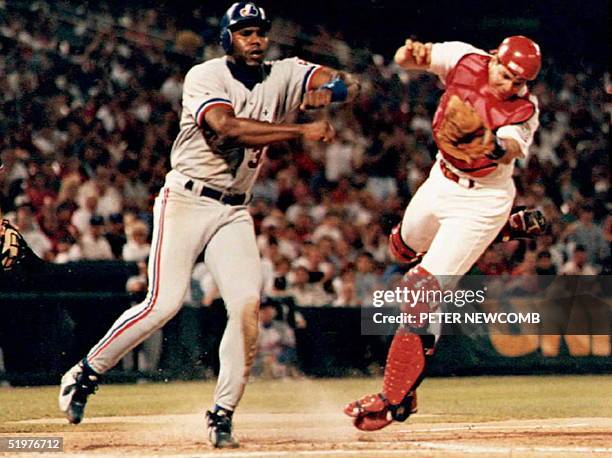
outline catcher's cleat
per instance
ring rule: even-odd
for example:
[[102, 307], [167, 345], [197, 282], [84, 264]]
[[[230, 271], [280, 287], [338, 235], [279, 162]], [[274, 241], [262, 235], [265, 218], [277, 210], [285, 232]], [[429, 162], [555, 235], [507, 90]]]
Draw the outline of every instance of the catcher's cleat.
[[353, 423], [356, 428], [365, 431], [372, 431], [381, 429], [389, 425], [394, 421], [403, 422], [411, 415], [417, 412], [417, 404], [416, 391], [409, 392], [399, 405], [391, 405], [382, 393], [368, 395], [359, 400], [349, 403], [344, 409], [344, 413], [354, 419]]
[[372, 431], [381, 429], [389, 425], [393, 420], [389, 402], [384, 397], [381, 393], [378, 393], [365, 396], [359, 400], [349, 403], [344, 409], [344, 413], [350, 417], [354, 418], [353, 423], [356, 428], [365, 431]]
[[213, 411], [207, 411], [206, 414], [208, 433], [211, 444], [216, 448], [235, 448], [239, 446], [238, 442], [232, 437], [232, 416], [233, 412], [218, 407]]
[[406, 420], [411, 415], [417, 413], [418, 409], [417, 404], [417, 397], [416, 390], [411, 390], [406, 396], [398, 406], [391, 406], [392, 417], [396, 421], [402, 422]]
[[84, 414], [84, 409], [89, 395], [95, 393], [98, 387], [98, 379], [99, 375], [90, 368], [84, 360], [73, 367], [62, 377], [59, 398], [59, 409], [64, 412], [69, 422], [73, 424], [77, 424], [81, 422]]

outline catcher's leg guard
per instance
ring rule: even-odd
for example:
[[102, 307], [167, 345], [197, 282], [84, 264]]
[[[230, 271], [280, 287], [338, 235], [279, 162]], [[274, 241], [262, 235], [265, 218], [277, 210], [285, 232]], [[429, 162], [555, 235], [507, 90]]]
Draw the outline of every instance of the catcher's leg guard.
[[[385, 372], [383, 392], [364, 396], [359, 400], [349, 403], [344, 410], [345, 414], [354, 418], [354, 426], [358, 429], [365, 431], [380, 430], [394, 421], [405, 421], [409, 416], [417, 411], [417, 400], [416, 389], [424, 378], [423, 374], [427, 357], [433, 353], [433, 346], [436, 338], [432, 335], [416, 335], [402, 329], [394, 337], [389, 353]], [[397, 403], [392, 403], [388, 396], [393, 396]]]
[[[354, 424], [358, 429], [368, 431], [380, 429], [390, 424], [393, 420], [403, 421], [416, 411], [416, 389], [422, 381], [426, 363], [426, 356], [432, 355], [435, 343], [435, 336], [427, 334], [423, 335], [418, 335], [405, 328], [400, 328], [395, 334], [388, 353], [383, 382], [383, 389], [381, 393], [367, 396], [346, 406], [344, 411], [348, 415], [355, 418]], [[419, 265], [409, 271], [404, 278], [407, 287], [412, 289], [439, 290], [440, 288], [436, 278]], [[415, 304], [415, 309], [429, 308], [431, 304]]]
[[424, 253], [418, 253], [407, 245], [403, 240], [401, 236], [401, 223], [393, 228], [389, 238], [389, 250], [392, 258], [398, 262], [404, 263], [411, 267], [421, 262]]
[[533, 238], [542, 234], [546, 231], [547, 223], [545, 218], [541, 211], [537, 210], [531, 210], [519, 207], [510, 215], [509, 219], [496, 238], [493, 242], [506, 242], [511, 240], [529, 238]]

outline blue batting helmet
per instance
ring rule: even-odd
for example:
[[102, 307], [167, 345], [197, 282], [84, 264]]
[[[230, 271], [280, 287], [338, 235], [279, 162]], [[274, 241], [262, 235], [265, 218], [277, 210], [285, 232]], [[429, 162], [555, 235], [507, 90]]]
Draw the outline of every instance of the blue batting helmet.
[[228, 9], [220, 21], [220, 43], [226, 53], [230, 53], [232, 46], [232, 37], [231, 32], [236, 29], [256, 25], [266, 30], [270, 29], [270, 22], [267, 18], [264, 9], [256, 6], [253, 2], [236, 2]]

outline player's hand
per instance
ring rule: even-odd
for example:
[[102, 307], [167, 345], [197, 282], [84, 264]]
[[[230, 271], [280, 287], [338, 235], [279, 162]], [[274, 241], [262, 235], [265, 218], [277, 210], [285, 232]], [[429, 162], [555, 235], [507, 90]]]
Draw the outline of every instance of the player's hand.
[[335, 137], [335, 130], [331, 124], [326, 120], [319, 120], [311, 123], [303, 124], [302, 127], [303, 131], [302, 135], [305, 140], [314, 141], [331, 142]]
[[314, 109], [323, 107], [328, 105], [331, 103], [332, 95], [332, 91], [328, 89], [322, 89], [317, 90], [313, 90], [306, 92], [303, 98], [302, 102], [300, 106], [300, 110]]
[[412, 64], [419, 66], [428, 66], [431, 62], [431, 58], [432, 42], [424, 43], [407, 39], [404, 45], [398, 49], [394, 57], [394, 61], [401, 66], [406, 66]]

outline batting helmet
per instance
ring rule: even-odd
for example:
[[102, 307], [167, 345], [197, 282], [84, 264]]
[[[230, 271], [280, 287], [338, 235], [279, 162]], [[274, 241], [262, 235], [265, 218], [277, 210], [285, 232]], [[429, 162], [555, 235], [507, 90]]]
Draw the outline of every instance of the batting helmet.
[[228, 9], [220, 21], [220, 43], [227, 54], [232, 50], [232, 30], [234, 30], [254, 25], [258, 26], [267, 31], [270, 27], [270, 22], [267, 18], [264, 9], [256, 6], [253, 2], [236, 2]]
[[534, 80], [537, 76], [541, 66], [541, 54], [539, 46], [532, 40], [524, 36], [512, 36], [504, 39], [497, 49], [497, 55], [500, 62], [515, 74], [528, 80]]

